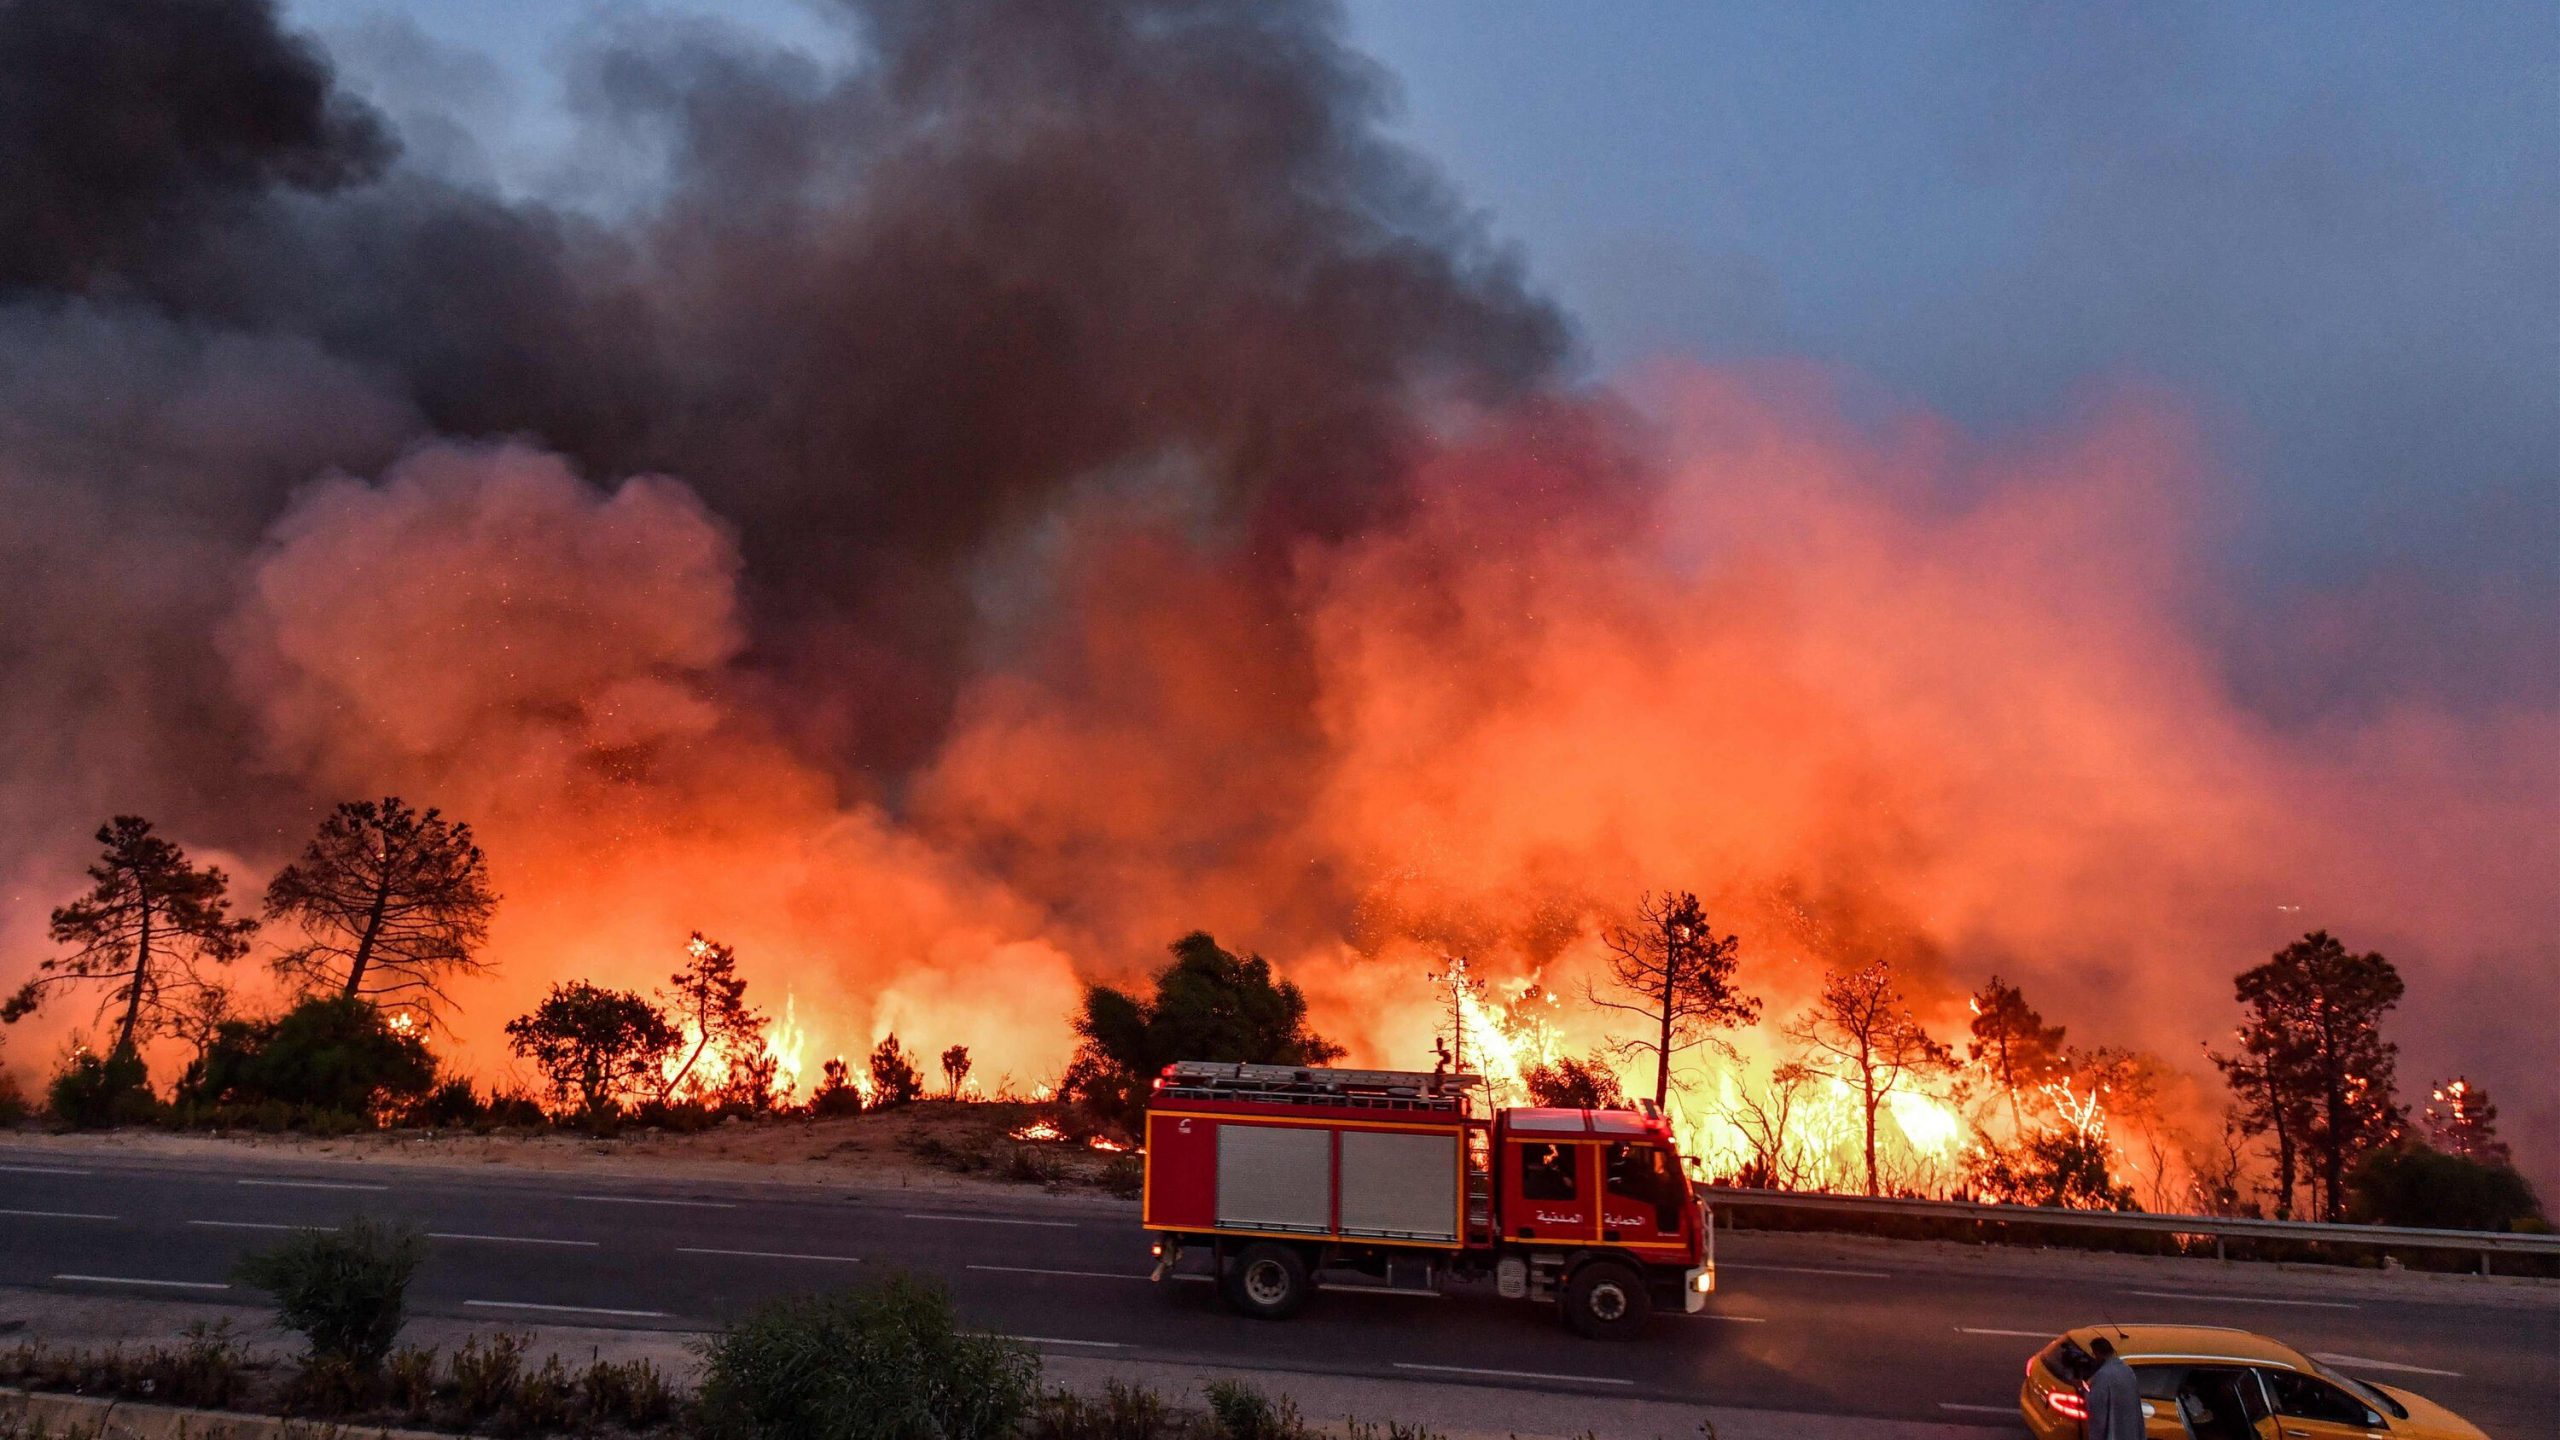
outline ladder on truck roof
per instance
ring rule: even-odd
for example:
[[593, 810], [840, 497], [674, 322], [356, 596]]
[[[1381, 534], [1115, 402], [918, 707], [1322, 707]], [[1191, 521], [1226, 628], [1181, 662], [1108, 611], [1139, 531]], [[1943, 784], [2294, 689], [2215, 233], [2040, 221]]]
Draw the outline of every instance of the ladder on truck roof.
[[1166, 1068], [1158, 1095], [1173, 1098], [1255, 1101], [1262, 1103], [1465, 1114], [1471, 1093], [1484, 1085], [1482, 1076], [1460, 1073], [1338, 1069], [1243, 1063], [1179, 1062]]

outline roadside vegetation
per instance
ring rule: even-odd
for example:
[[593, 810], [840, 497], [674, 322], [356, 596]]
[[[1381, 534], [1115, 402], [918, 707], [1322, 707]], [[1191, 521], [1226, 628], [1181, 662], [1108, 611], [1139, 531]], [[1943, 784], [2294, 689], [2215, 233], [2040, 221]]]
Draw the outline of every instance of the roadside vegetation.
[[28, 1343], [0, 1353], [0, 1386], [201, 1409], [294, 1417], [331, 1425], [391, 1425], [456, 1434], [520, 1437], [688, 1437], [692, 1440], [1321, 1440], [1437, 1440], [1423, 1426], [1346, 1420], [1336, 1429], [1309, 1422], [1290, 1401], [1236, 1381], [1214, 1383], [1197, 1401], [1115, 1381], [1094, 1396], [1043, 1385], [1039, 1355], [1020, 1343], [968, 1331], [938, 1284], [897, 1273], [849, 1290], [782, 1299], [760, 1307], [698, 1342], [699, 1382], [691, 1385], [646, 1361], [563, 1362], [520, 1333], [473, 1336], [449, 1353], [397, 1343], [414, 1237], [371, 1225], [297, 1236], [243, 1264], [243, 1278], [276, 1296], [279, 1321], [309, 1341], [300, 1356], [259, 1355], [223, 1325], [195, 1326], [177, 1344], [73, 1350]]

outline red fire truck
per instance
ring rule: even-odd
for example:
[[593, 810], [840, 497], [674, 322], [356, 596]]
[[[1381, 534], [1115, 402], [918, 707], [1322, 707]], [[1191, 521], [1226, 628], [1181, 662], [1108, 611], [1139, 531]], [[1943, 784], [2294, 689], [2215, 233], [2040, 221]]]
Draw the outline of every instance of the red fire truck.
[[1492, 1277], [1500, 1296], [1558, 1303], [1565, 1324], [1588, 1337], [1632, 1335], [1656, 1306], [1696, 1312], [1715, 1287], [1712, 1214], [1689, 1184], [1667, 1124], [1654, 1111], [1511, 1108], [1478, 1113], [1479, 1076], [1187, 1062], [1168, 1066], [1154, 1084], [1146, 1121], [1142, 1222], [1154, 1237], [1159, 1282], [1203, 1254], [1228, 1303], [1249, 1316], [1278, 1319], [1297, 1311], [1324, 1272], [1355, 1273], [1387, 1286], [1435, 1288], [1443, 1281]]

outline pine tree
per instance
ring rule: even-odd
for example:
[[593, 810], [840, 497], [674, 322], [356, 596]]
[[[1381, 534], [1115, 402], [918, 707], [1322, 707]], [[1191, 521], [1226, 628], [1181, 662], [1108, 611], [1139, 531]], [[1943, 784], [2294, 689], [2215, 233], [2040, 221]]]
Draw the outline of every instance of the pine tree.
[[306, 938], [275, 961], [278, 972], [347, 997], [393, 1001], [431, 1017], [438, 1004], [451, 1005], [440, 984], [449, 975], [477, 973], [485, 968], [476, 957], [498, 898], [489, 883], [486, 860], [467, 824], [446, 821], [433, 807], [420, 813], [396, 797], [341, 804], [325, 819], [299, 859], [273, 877], [264, 896], [267, 917], [297, 922]]
[[1878, 1124], [1880, 1108], [1890, 1094], [1953, 1068], [1953, 1053], [1929, 1035], [1899, 993], [1890, 962], [1879, 960], [1858, 970], [1829, 972], [1818, 1001], [1785, 1030], [1787, 1037], [1807, 1050], [1800, 1062], [1812, 1073], [1843, 1082], [1855, 1091], [1862, 1111], [1866, 1194], [1879, 1194]]
[[1761, 1002], [1740, 992], [1738, 984], [1738, 937], [1714, 933], [1694, 893], [1672, 891], [1657, 898], [1649, 893], [1638, 901], [1635, 925], [1611, 927], [1602, 938], [1612, 954], [1607, 966], [1614, 991], [1626, 999], [1610, 999], [1593, 990], [1588, 997], [1597, 1007], [1643, 1017], [1651, 1032], [1618, 1041], [1621, 1054], [1653, 1056], [1655, 1073], [1654, 1101], [1658, 1106], [1668, 1103], [1672, 1062], [1677, 1055], [1712, 1040], [1715, 1030], [1748, 1025], [1758, 1018]]
[[93, 886], [85, 896], [51, 912], [49, 938], [73, 951], [43, 960], [37, 975], [0, 1006], [0, 1020], [13, 1022], [31, 1013], [57, 988], [90, 984], [103, 985], [98, 1016], [103, 1024], [114, 1015], [110, 1058], [134, 1058], [143, 1039], [180, 1030], [212, 982], [203, 971], [206, 964], [226, 965], [245, 954], [255, 921], [229, 916], [228, 878], [219, 868], [194, 866], [177, 845], [154, 835], [151, 823], [139, 817], [119, 815], [95, 832], [104, 852], [87, 870]]
[[2279, 1151], [2280, 1214], [2289, 1203], [2294, 1151], [2313, 1161], [2316, 1206], [2324, 1219], [2337, 1220], [2345, 1214], [2345, 1174], [2358, 1157], [2397, 1135], [2403, 1116], [2393, 1090], [2397, 1048], [2382, 1037], [2379, 1020], [2406, 992], [2394, 966], [2378, 953], [2354, 954], [2326, 932], [2313, 932], [2235, 979], [2235, 995], [2245, 1008], [2240, 1057], [2215, 1057], [2231, 1081], [2249, 1124], [2275, 1132]]
[[2007, 1102], [2014, 1132], [2024, 1135], [2024, 1118], [2017, 1096], [2022, 1088], [2042, 1083], [2053, 1071], [2062, 1054], [2066, 1028], [2045, 1025], [2040, 1014], [2027, 1003], [2021, 991], [1994, 975], [1971, 999], [1972, 1016], [1967, 1059], [1985, 1073]]
[[723, 1074], [730, 1080], [745, 1078], [765, 1049], [767, 1017], [744, 1003], [747, 981], [737, 976], [734, 950], [695, 931], [687, 940], [687, 965], [671, 976], [669, 989], [662, 994], [665, 1012], [685, 1038], [683, 1059], [659, 1086], [662, 1100], [682, 1095], [706, 1053], [717, 1055], [723, 1062]]

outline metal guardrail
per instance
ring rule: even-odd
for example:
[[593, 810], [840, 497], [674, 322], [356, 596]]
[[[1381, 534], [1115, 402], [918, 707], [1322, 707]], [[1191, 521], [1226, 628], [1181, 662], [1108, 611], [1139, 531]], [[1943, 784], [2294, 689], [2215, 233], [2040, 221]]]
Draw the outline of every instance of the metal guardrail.
[[2225, 1240], [2245, 1238], [2478, 1253], [2483, 1274], [2490, 1274], [2493, 1254], [2516, 1254], [2560, 1257], [2560, 1234], [2534, 1234], [2055, 1208], [1979, 1202], [1923, 1200], [1705, 1186], [1703, 1193], [1716, 1208], [1795, 1210], [1997, 1224], [2209, 1236], [2214, 1239], [2216, 1258], [2225, 1258]]

